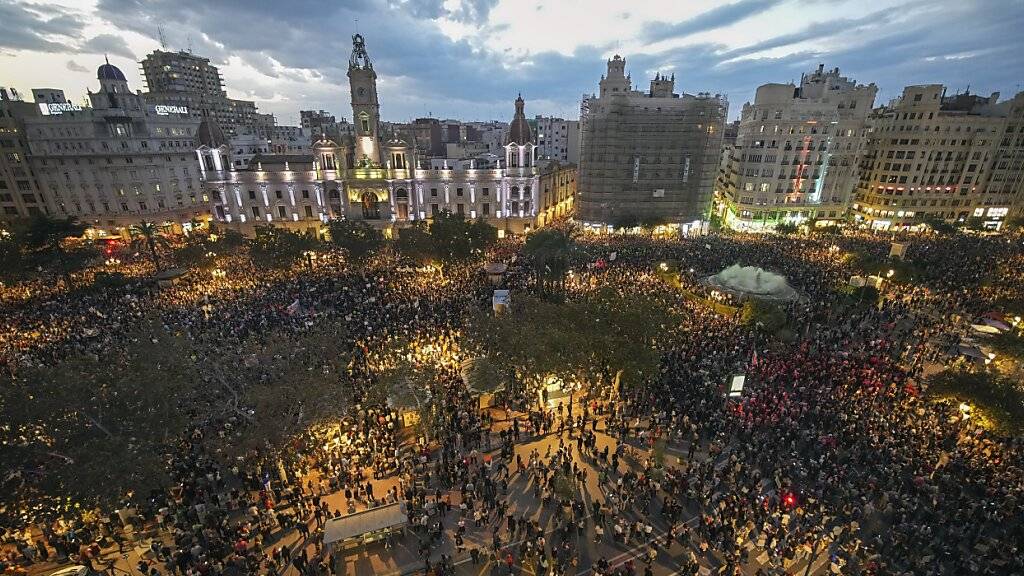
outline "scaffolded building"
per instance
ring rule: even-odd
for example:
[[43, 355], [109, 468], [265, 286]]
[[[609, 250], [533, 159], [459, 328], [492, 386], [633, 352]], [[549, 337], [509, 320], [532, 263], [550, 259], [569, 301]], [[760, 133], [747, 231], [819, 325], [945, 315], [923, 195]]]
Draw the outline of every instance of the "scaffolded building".
[[625, 74], [625, 60], [617, 55], [608, 62], [608, 73], [600, 80], [600, 94], [585, 97], [581, 106], [582, 138], [577, 207], [577, 218], [587, 227], [657, 224], [691, 225], [703, 220], [708, 216], [720, 155], [724, 123], [729, 105], [723, 96], [703, 93], [696, 95], [674, 93], [675, 78], [658, 75], [651, 81], [649, 93], [632, 90], [630, 77]]

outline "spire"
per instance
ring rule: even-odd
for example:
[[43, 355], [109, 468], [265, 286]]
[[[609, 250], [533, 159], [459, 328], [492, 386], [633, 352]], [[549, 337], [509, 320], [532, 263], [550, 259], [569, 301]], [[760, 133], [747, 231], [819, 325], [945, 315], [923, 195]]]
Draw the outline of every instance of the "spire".
[[372, 65], [365, 48], [365, 42], [363, 36], [358, 33], [352, 36], [353, 48], [349, 64], [350, 68], [372, 69]]
[[105, 62], [108, 66], [110, 64], [109, 61], [108, 55], [106, 53], [104, 54]]

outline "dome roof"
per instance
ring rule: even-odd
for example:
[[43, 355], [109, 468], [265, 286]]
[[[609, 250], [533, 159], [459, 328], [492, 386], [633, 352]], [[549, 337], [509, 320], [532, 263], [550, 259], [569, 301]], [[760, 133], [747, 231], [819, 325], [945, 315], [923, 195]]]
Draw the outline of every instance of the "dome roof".
[[197, 130], [197, 138], [200, 144], [211, 148], [215, 148], [227, 144], [227, 140], [223, 132], [215, 120], [208, 118], [204, 118]]
[[513, 143], [522, 145], [533, 142], [531, 130], [524, 112], [524, 101], [520, 94], [515, 102], [515, 115], [509, 126], [509, 130], [507, 143]]
[[97, 78], [100, 80], [113, 80], [126, 82], [127, 81], [121, 70], [107, 62], [99, 67], [97, 71]]

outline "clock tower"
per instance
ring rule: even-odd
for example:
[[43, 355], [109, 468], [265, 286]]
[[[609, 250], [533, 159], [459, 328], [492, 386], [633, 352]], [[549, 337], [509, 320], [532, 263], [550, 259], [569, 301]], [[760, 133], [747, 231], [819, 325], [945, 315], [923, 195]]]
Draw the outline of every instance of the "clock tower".
[[361, 34], [353, 35], [353, 48], [349, 63], [348, 75], [350, 86], [355, 134], [354, 161], [357, 166], [364, 166], [368, 162], [376, 166], [380, 164], [379, 135], [379, 106], [376, 87], [376, 75], [365, 48], [364, 40]]

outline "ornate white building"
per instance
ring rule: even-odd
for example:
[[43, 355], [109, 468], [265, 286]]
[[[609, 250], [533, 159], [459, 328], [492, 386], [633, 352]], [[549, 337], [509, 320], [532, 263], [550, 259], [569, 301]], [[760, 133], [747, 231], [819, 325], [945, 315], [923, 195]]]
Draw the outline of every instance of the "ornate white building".
[[355, 132], [337, 142], [324, 136], [314, 141], [311, 154], [264, 155], [253, 158], [245, 170], [236, 169], [224, 142], [204, 136], [212, 131], [201, 130], [201, 145], [197, 153], [204, 172], [204, 186], [210, 199], [213, 219], [251, 233], [254, 224], [274, 224], [315, 231], [330, 218], [363, 219], [382, 229], [430, 218], [443, 211], [489, 220], [500, 229], [519, 233], [536, 224], [539, 199], [539, 171], [537, 165], [537, 148], [524, 112], [525, 103], [521, 96], [515, 100], [515, 112], [504, 147], [504, 158], [488, 155], [467, 159], [431, 161], [417, 158], [414, 146], [400, 138], [382, 134], [375, 72], [361, 35], [354, 35], [348, 73]]

